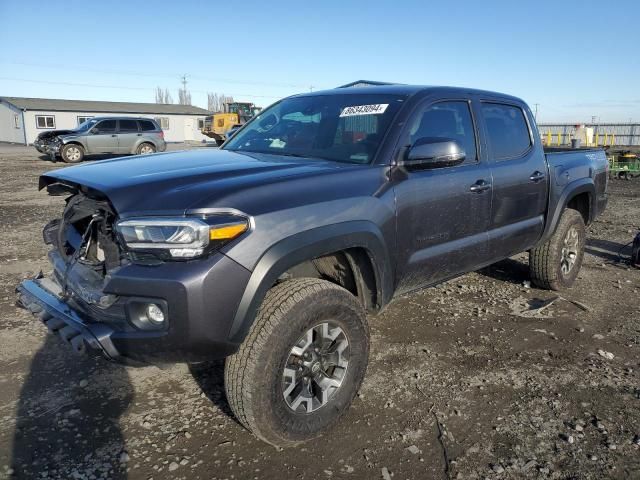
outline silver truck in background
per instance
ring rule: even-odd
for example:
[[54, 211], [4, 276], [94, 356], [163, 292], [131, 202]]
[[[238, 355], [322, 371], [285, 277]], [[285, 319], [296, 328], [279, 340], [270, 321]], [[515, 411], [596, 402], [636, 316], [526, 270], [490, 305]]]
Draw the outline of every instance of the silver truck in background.
[[141, 155], [164, 151], [166, 147], [163, 130], [154, 120], [147, 118], [123, 117], [94, 117], [79, 125], [75, 130], [54, 130], [43, 132], [35, 139], [34, 146], [39, 152], [50, 156], [55, 161], [59, 155], [66, 163], [80, 163], [86, 155], [97, 154], [137, 154]]

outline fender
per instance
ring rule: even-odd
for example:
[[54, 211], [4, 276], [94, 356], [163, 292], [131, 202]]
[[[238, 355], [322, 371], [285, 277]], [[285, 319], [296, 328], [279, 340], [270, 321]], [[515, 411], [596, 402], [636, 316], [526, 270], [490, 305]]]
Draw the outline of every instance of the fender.
[[82, 140], [80, 136], [69, 136], [67, 137], [63, 136], [58, 137], [63, 145], [72, 144], [76, 144], [81, 146], [85, 151], [86, 152], [87, 151], [87, 147], [83, 141]]
[[595, 210], [595, 205], [596, 193], [593, 178], [588, 178], [580, 178], [566, 185], [560, 192], [552, 190], [549, 206], [549, 211], [553, 207], [555, 198], [555, 206], [552, 212], [548, 213], [545, 229], [539, 243], [546, 242], [554, 233], [562, 213], [571, 199], [579, 194], [588, 192], [590, 200], [590, 218]]
[[294, 235], [275, 244], [263, 254], [253, 271], [238, 307], [228, 335], [229, 340], [237, 344], [243, 341], [253, 323], [258, 310], [267, 292], [280, 276], [290, 268], [300, 263], [313, 258], [349, 248], [362, 247], [368, 252], [375, 272], [377, 296], [381, 305], [387, 304], [393, 294], [393, 278], [390, 258], [383, 235], [375, 225], [368, 221], [354, 221], [325, 226], [313, 229]]
[[131, 154], [137, 154], [138, 147], [143, 143], [151, 143], [156, 149], [157, 151], [157, 145], [156, 145], [152, 142], [141, 137], [141, 138], [137, 140], [129, 150], [128, 153]]

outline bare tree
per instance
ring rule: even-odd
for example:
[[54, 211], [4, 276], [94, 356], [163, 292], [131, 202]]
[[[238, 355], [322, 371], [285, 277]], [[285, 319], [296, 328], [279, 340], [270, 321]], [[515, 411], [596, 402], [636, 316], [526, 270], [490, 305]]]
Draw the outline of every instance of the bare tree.
[[168, 89], [165, 88], [164, 91], [161, 87], [157, 87], [155, 93], [155, 102], [158, 104], [172, 104], [173, 100], [171, 94], [170, 94]]
[[234, 101], [232, 96], [229, 96], [222, 93], [218, 94], [219, 93], [207, 93], [208, 101], [208, 110], [214, 112], [222, 112], [226, 109], [224, 108], [225, 103], [229, 103]]
[[217, 94], [212, 93], [208, 92], [207, 95], [207, 109], [211, 112], [216, 112], [217, 110]]
[[184, 88], [180, 89], [179, 90], [179, 98], [178, 103], [181, 105], [191, 105], [191, 95], [189, 91]]

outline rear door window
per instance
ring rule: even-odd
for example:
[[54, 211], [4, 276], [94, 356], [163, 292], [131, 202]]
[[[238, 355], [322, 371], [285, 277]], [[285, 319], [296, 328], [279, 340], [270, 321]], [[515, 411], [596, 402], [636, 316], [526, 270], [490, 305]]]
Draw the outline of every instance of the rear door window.
[[127, 133], [138, 132], [138, 125], [136, 120], [122, 119], [120, 120], [119, 121], [119, 129], [120, 133]]
[[489, 147], [493, 158], [500, 160], [516, 158], [520, 157], [528, 151], [531, 146], [531, 139], [528, 126], [523, 112], [521, 108], [516, 106], [496, 103], [485, 103], [482, 103], [482, 113], [487, 132]]
[[142, 121], [139, 121], [141, 130], [144, 131], [153, 131], [157, 129], [153, 122], [144, 120], [140, 120]]

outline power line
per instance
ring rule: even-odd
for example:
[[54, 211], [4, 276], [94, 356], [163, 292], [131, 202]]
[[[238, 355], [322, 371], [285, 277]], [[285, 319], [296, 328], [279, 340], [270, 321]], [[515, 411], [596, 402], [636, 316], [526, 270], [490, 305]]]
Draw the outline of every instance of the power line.
[[[74, 86], [110, 89], [125, 90], [148, 91], [155, 91], [155, 88], [149, 87], [138, 87], [109, 85], [102, 85], [81, 83], [69, 82], [61, 82], [41, 80], [35, 80], [10, 77], [0, 77], [0, 80], [6, 80], [22, 82], [45, 84], [53, 85]], [[242, 93], [229, 93], [229, 95], [240, 97], [259, 98], [274, 98], [278, 99], [283, 97], [281, 96], [267, 95], [258, 95]], [[209, 92], [202, 90], [192, 90], [192, 92], [205, 94]]]
[[[9, 61], [0, 59], [1, 64], [27, 66], [42, 68], [55, 69], [69, 71], [70, 67], [80, 73], [90, 72], [94, 73], [111, 74], [158, 78], [174, 78], [178, 75], [176, 73], [158, 72], [152, 73], [127, 70], [122, 70], [102, 69], [93, 67], [77, 65], [68, 65], [62, 66], [58, 64], [53, 64]], [[243, 85], [264, 86], [283, 88], [297, 88], [304, 89], [308, 88], [308, 84], [293, 84], [278, 82], [259, 81], [249, 80], [242, 80], [227, 78], [219, 78], [205, 77], [197, 75], [190, 75], [191, 78], [203, 81], [212, 82]]]

